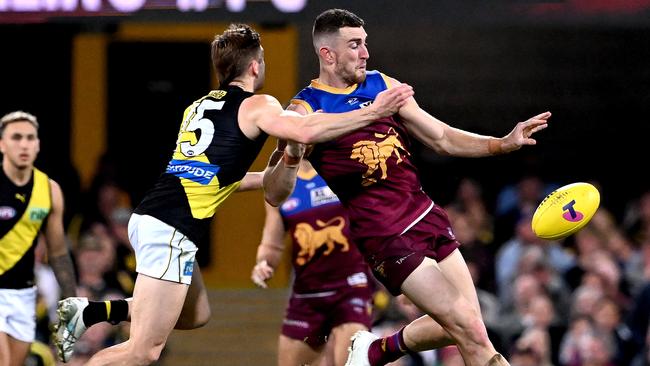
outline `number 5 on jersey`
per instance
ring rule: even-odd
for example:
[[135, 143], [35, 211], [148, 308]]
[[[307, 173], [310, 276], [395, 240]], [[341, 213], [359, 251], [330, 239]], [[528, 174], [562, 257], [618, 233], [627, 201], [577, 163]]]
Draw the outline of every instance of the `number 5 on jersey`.
[[206, 110], [221, 110], [226, 101], [216, 101], [208, 99], [203, 99], [199, 104], [194, 112], [188, 115], [181, 128], [177, 141], [177, 150], [187, 157], [193, 157], [203, 154], [212, 141], [214, 133], [214, 125], [212, 121], [203, 117]]

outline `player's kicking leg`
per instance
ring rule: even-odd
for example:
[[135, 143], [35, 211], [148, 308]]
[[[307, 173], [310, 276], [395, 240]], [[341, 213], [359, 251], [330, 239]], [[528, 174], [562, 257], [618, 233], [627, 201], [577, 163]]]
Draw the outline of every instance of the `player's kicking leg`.
[[[130, 313], [132, 298], [97, 302], [81, 297], [72, 297], [60, 301], [58, 307], [59, 322], [55, 327], [55, 337], [54, 341], [59, 358], [64, 362], [68, 362], [72, 358], [74, 351], [74, 346], [88, 328], [95, 324], [106, 321], [116, 325], [122, 321], [130, 321]], [[195, 262], [192, 277], [192, 283], [189, 288], [181, 314], [174, 329], [194, 329], [205, 325], [210, 318], [211, 312], [206, 291], [198, 265]]]
[[189, 286], [185, 284], [156, 279], [141, 274], [137, 277], [132, 303], [130, 337], [126, 342], [103, 350], [93, 356], [87, 364], [92, 366], [107, 365], [148, 365], [158, 360], [167, 339], [178, 319], [183, 307]]
[[[402, 283], [402, 291], [410, 300], [429, 315], [447, 331], [455, 341], [466, 363], [471, 366], [500, 365], [508, 365], [501, 357], [497, 355], [497, 360], [502, 360], [502, 363], [492, 363], [497, 354], [488, 337], [477, 303], [461, 291], [469, 291], [455, 286], [450, 278], [451, 274], [445, 274], [439, 265], [433, 259], [425, 258], [424, 262]], [[453, 266], [458, 270], [463, 268], [468, 272], [466, 267], [460, 266], [465, 263], [457, 250], [445, 260], [449, 260], [445, 267]], [[458, 277], [462, 275], [465, 280], [469, 279], [469, 273], [455, 273]], [[408, 339], [408, 325], [404, 330], [404, 336]]]
[[[378, 348], [370, 345], [378, 338], [367, 332], [361, 332], [355, 335], [352, 350], [347, 365], [383, 365], [389, 360], [395, 360], [407, 352], [417, 352], [440, 347], [451, 344], [458, 344], [468, 365], [508, 365], [507, 361], [497, 354], [489, 340], [480, 313], [477, 296], [469, 272], [460, 252], [456, 249], [453, 253], [439, 263], [427, 258], [407, 279], [402, 286], [403, 293], [425, 312], [434, 316], [436, 320], [429, 316], [424, 316], [414, 321], [394, 335], [386, 339], [386, 349], [369, 356]], [[467, 310], [466, 319], [462, 314]], [[445, 329], [439, 324], [446, 324]], [[434, 298], [431, 294], [438, 294]], [[385, 360], [378, 362], [378, 358]]]

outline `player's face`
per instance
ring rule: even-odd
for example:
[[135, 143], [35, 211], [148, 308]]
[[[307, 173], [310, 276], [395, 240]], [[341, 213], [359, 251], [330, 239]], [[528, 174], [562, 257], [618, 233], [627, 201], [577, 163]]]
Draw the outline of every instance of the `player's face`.
[[24, 169], [32, 167], [40, 148], [40, 141], [39, 141], [36, 128], [29, 122], [25, 121], [12, 122], [6, 125], [0, 140], [0, 150], [3, 154], [3, 164], [10, 164], [19, 169]]
[[335, 71], [337, 75], [349, 85], [364, 82], [366, 75], [366, 71], [367, 61], [369, 57], [369, 53], [366, 42], [367, 35], [363, 27], [344, 27], [339, 30], [339, 35], [337, 40], [335, 49], [336, 61]]

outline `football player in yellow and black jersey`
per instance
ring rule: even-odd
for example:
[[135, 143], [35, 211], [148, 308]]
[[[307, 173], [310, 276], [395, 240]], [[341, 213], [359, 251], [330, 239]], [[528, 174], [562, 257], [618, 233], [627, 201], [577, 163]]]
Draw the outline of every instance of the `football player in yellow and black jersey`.
[[[135, 251], [138, 275], [130, 307], [131, 337], [126, 342], [99, 352], [89, 361], [88, 365], [147, 365], [157, 360], [173, 327], [188, 329], [203, 326], [210, 318], [210, 308], [198, 268], [194, 260], [198, 243], [207, 239], [210, 220], [221, 203], [240, 186], [246, 172], [260, 151], [268, 135], [289, 141], [284, 150], [278, 149], [272, 156], [263, 178], [266, 200], [275, 206], [281, 203], [293, 190], [297, 170], [306, 144], [325, 141], [365, 126], [380, 117], [394, 114], [413, 93], [412, 88], [407, 85], [389, 90], [377, 96], [372, 106], [345, 114], [317, 114], [306, 116], [284, 110], [278, 100], [269, 95], [253, 94], [262, 87], [265, 77], [264, 53], [258, 33], [247, 25], [233, 24], [212, 42], [212, 60], [221, 87], [195, 102], [186, 109], [177, 138], [177, 144], [166, 170], [132, 215], [129, 225], [129, 236]], [[84, 314], [89, 307], [87, 299], [74, 298], [61, 301], [59, 309], [64, 319], [57, 335], [60, 354], [65, 361], [71, 355], [73, 342], [86, 329], [85, 319], [97, 317]]]
[[35, 337], [36, 290], [34, 280], [34, 251], [40, 232], [45, 234], [50, 264], [61, 287], [63, 297], [74, 296], [76, 289], [76, 285], [73, 267], [64, 238], [63, 215], [64, 203], [61, 189], [58, 184], [33, 165], [39, 151], [38, 124], [36, 117], [28, 113], [17, 111], [3, 116], [0, 120], [0, 152], [2, 152], [2, 169], [0, 169], [0, 365], [22, 365]]

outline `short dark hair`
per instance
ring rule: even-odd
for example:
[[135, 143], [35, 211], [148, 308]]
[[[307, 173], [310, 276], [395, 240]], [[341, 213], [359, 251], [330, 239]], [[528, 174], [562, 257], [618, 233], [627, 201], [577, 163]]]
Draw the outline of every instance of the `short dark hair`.
[[243, 73], [251, 60], [261, 56], [261, 42], [259, 33], [248, 25], [244, 24], [231, 24], [221, 35], [216, 35], [211, 45], [211, 52], [212, 60], [215, 71], [220, 87], [224, 87]]
[[5, 128], [10, 123], [23, 121], [28, 122], [36, 128], [37, 132], [39, 128], [39, 124], [36, 117], [32, 114], [22, 111], [15, 111], [5, 114], [0, 120], [0, 138], [1, 138]]
[[345, 9], [334, 9], [326, 10], [316, 17], [313, 27], [313, 37], [322, 34], [329, 34], [337, 32], [340, 28], [347, 27], [361, 27], [365, 25], [365, 21], [355, 14]]

